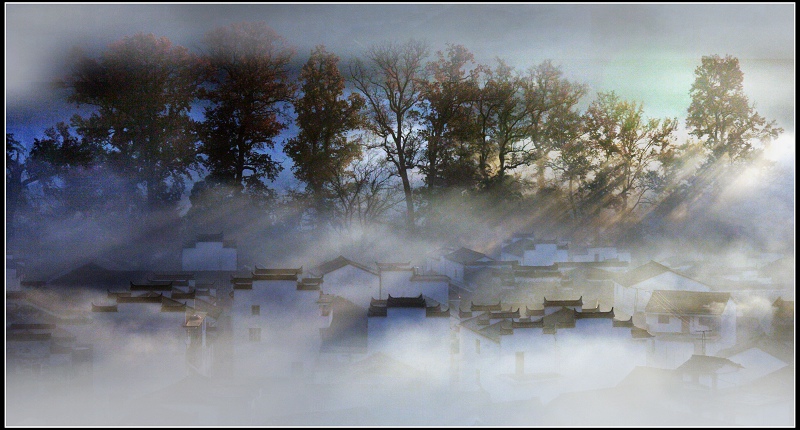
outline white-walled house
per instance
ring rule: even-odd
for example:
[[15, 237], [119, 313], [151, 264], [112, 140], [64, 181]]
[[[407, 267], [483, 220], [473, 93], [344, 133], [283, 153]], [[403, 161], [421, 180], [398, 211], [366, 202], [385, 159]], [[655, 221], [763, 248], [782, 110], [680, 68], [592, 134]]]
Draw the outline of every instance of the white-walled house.
[[644, 311], [653, 291], [661, 290], [708, 292], [712, 290], [708, 285], [688, 277], [681, 273], [673, 270], [668, 267], [654, 261], [650, 262], [624, 273], [620, 273], [613, 278], [614, 286], [614, 305], [617, 310], [628, 315], [636, 315]]
[[735, 387], [739, 385], [740, 373], [744, 366], [729, 359], [700, 354], [696, 355], [692, 355], [676, 368], [675, 371], [681, 379], [684, 385], [695, 389], [710, 390], [715, 390]]
[[378, 299], [387, 299], [390, 295], [394, 297], [415, 297], [422, 294], [426, 300], [445, 305], [449, 302], [449, 291], [450, 277], [436, 273], [421, 273], [419, 269], [411, 266], [410, 263], [377, 263], [379, 278], [379, 292]]
[[529, 266], [551, 266], [556, 263], [569, 261], [569, 247], [568, 243], [554, 240], [536, 241], [526, 238], [512, 242], [501, 249], [501, 260], [517, 261], [520, 265]]
[[346, 299], [359, 306], [366, 308], [372, 298], [380, 297], [380, 282], [378, 270], [340, 256], [336, 258], [325, 262], [310, 270], [311, 275], [322, 278], [324, 285], [324, 290], [326, 294], [338, 296]]
[[729, 293], [662, 290], [655, 290], [652, 295], [645, 309], [645, 315], [648, 331], [655, 336], [654, 365], [661, 367], [672, 368], [690, 358], [693, 354], [712, 355], [723, 349], [733, 346], [736, 342], [736, 306]]
[[445, 275], [457, 282], [464, 282], [464, 276], [465, 268], [476, 263], [489, 262], [493, 261], [493, 259], [482, 253], [463, 247], [444, 255], [439, 259], [439, 264], [434, 270], [440, 274]]
[[450, 352], [451, 346], [450, 311], [440, 305], [429, 306], [422, 294], [415, 297], [395, 297], [390, 295], [386, 300], [373, 300], [368, 310], [368, 354], [382, 353], [398, 361], [427, 374], [433, 379], [443, 383], [450, 377]]
[[528, 266], [549, 266], [561, 261], [569, 261], [569, 256], [568, 252], [569, 248], [568, 244], [555, 241], [544, 241], [535, 243], [533, 249], [526, 249], [524, 259], [522, 264]]
[[520, 265], [531, 266], [550, 266], [554, 264], [572, 262], [572, 263], [631, 262], [631, 256], [628, 251], [619, 250], [614, 246], [595, 246], [571, 247], [569, 241], [553, 240], [537, 240], [530, 234], [516, 237], [509, 241], [501, 248], [500, 259], [506, 261], [517, 261]]
[[589, 246], [585, 247], [571, 247], [569, 251], [569, 262], [599, 262], [610, 261], [631, 262], [631, 257], [630, 252], [618, 250], [617, 247], [611, 246]]
[[224, 240], [222, 233], [217, 234], [203, 234], [199, 235], [197, 240], [190, 246], [183, 248], [182, 253], [182, 271], [236, 271], [238, 268], [238, 260], [235, 242]]
[[255, 376], [272, 377], [302, 373], [315, 365], [320, 343], [319, 329], [330, 325], [330, 315], [324, 315], [318, 302], [321, 294], [320, 283], [300, 279], [302, 268], [257, 268], [248, 276], [232, 278], [234, 293], [230, 310], [232, 337], [236, 372], [249, 372]]
[[648, 350], [652, 348], [652, 337], [645, 330], [635, 327], [630, 319], [626, 321], [615, 320], [613, 309], [601, 312], [598, 308], [582, 309], [582, 300], [546, 300], [541, 309], [504, 309], [500, 303], [492, 305], [472, 305], [471, 311], [460, 311], [461, 322], [459, 326], [459, 387], [464, 390], [482, 389], [488, 392], [493, 401], [507, 401], [537, 398], [546, 402], [564, 392], [586, 390], [613, 386], [635, 367], [646, 363]]

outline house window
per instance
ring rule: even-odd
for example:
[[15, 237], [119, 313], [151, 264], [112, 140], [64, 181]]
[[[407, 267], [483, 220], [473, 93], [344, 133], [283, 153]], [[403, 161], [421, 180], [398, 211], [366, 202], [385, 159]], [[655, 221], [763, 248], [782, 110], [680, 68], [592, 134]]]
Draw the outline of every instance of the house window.
[[260, 315], [260, 305], [252, 305], [251, 307], [251, 311], [252, 315]]
[[716, 322], [716, 318], [712, 317], [700, 317], [698, 321], [700, 325], [707, 327], [711, 329], [715, 329], [718, 328]]
[[249, 340], [252, 342], [260, 342], [261, 340], [261, 328], [249, 328]]
[[658, 323], [661, 324], [668, 324], [670, 319], [668, 315], [659, 315], [658, 318]]
[[475, 344], [475, 348], [476, 354], [480, 354], [480, 339], [476, 339]]

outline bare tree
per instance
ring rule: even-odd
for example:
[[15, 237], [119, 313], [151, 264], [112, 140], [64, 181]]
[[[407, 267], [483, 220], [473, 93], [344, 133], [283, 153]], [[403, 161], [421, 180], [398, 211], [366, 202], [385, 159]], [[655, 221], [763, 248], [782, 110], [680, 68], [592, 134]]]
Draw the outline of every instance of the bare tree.
[[406, 221], [408, 233], [413, 233], [415, 229], [414, 209], [412, 192], [408, 171], [414, 168], [422, 140], [418, 133], [424, 84], [426, 80], [425, 60], [428, 54], [428, 48], [425, 43], [412, 40], [402, 45], [390, 43], [374, 46], [366, 52], [366, 61], [355, 60], [350, 71], [356, 88], [364, 95], [366, 102], [367, 129], [378, 137], [378, 143], [372, 146], [380, 148], [385, 152], [387, 160], [394, 166], [396, 173], [401, 178], [406, 205]]
[[395, 176], [385, 160], [380, 160], [378, 155], [371, 151], [366, 157], [354, 160], [348, 170], [337, 172], [330, 183], [331, 191], [336, 197], [334, 209], [337, 213], [336, 219], [340, 220], [340, 227], [350, 227], [357, 223], [363, 226], [374, 223], [383, 217], [390, 210], [402, 202], [403, 196], [393, 178]]

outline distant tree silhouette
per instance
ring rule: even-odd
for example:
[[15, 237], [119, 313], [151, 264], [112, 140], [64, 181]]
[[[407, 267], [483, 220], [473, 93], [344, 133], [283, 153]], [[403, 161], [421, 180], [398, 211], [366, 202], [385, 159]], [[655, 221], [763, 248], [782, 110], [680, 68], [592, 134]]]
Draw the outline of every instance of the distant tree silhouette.
[[197, 165], [195, 136], [189, 112], [197, 93], [197, 76], [194, 58], [185, 48], [173, 45], [167, 38], [140, 33], [111, 44], [97, 60], [80, 53], [75, 57], [75, 66], [65, 83], [72, 91], [68, 99], [79, 105], [88, 105], [96, 109], [87, 117], [74, 115], [72, 122], [81, 136], [104, 150], [108, 162], [128, 180], [133, 188], [144, 190], [145, 208], [152, 209], [175, 205], [180, 198], [191, 170]]
[[[101, 157], [99, 149], [84, 139], [80, 139], [71, 133], [67, 124], [61, 122], [45, 130], [43, 138], [35, 138], [29, 151], [12, 133], [6, 135], [6, 223], [9, 242], [14, 242], [16, 227], [15, 222], [17, 213], [20, 207], [30, 208], [37, 206], [40, 214], [46, 210], [43, 206], [54, 206], [59, 203], [75, 205], [77, 203], [70, 187], [71, 183], [65, 180], [73, 169], [89, 167]], [[90, 189], [82, 189], [79, 194], [87, 200], [97, 184], [89, 184]], [[37, 190], [30, 190], [34, 185], [38, 185]], [[58, 184], [58, 178], [67, 184]], [[61, 197], [58, 202], [52, 200]]]
[[464, 46], [449, 44], [446, 52], [438, 51], [436, 60], [428, 63], [426, 67], [431, 76], [430, 80], [425, 82], [423, 87], [424, 107], [422, 122], [424, 126], [423, 137], [426, 143], [420, 160], [419, 167], [424, 176], [425, 183], [429, 193], [436, 188], [451, 185], [462, 185], [456, 177], [462, 168], [469, 169], [470, 150], [466, 147], [465, 131], [469, 113], [469, 103], [476, 97], [475, 68], [469, 66], [474, 63], [474, 56]]
[[361, 125], [362, 119], [360, 112], [365, 103], [364, 99], [355, 93], [344, 99], [345, 82], [337, 66], [339, 58], [335, 55], [326, 51], [324, 46], [318, 46], [313, 50], [309, 59], [302, 69], [300, 76], [302, 82], [301, 95], [294, 103], [299, 134], [285, 142], [284, 151], [294, 162], [293, 171], [296, 177], [305, 183], [319, 225], [332, 215], [332, 200], [336, 195], [330, 186], [336, 178], [340, 177], [352, 160], [360, 155], [361, 151], [360, 141], [351, 138], [350, 133]]
[[367, 51], [366, 60], [356, 59], [353, 64], [351, 73], [355, 86], [365, 97], [367, 114], [366, 127], [377, 136], [379, 141], [374, 146], [383, 150], [402, 182], [406, 205], [406, 226], [409, 233], [415, 232], [415, 211], [411, 184], [408, 171], [415, 167], [422, 141], [419, 131], [424, 85], [427, 78], [424, 61], [428, 54], [428, 47], [424, 43], [411, 40], [403, 45], [392, 43], [374, 46]]
[[211, 30], [204, 38], [204, 52], [200, 59], [204, 79], [200, 97], [209, 104], [204, 110], [205, 118], [199, 128], [201, 154], [205, 157], [203, 162], [209, 173], [207, 181], [233, 188], [237, 194], [244, 193], [254, 196], [265, 196], [269, 194], [265, 180], [273, 181], [283, 167], [266, 151], [274, 147], [276, 138], [289, 122], [286, 109], [294, 94], [294, 83], [290, 80], [289, 65], [294, 53], [276, 32], [263, 22], [245, 22]]
[[690, 94], [692, 101], [688, 109], [688, 116], [686, 121], [690, 134], [700, 139], [709, 152], [708, 158], [711, 163], [723, 158], [731, 164], [749, 160], [753, 153], [757, 142], [775, 138], [784, 131], [777, 127], [774, 120], [769, 122], [757, 113], [742, 89], [744, 75], [739, 66], [739, 60], [731, 56], [721, 57], [716, 55], [702, 57], [702, 64], [695, 69], [695, 80], [691, 88]]
[[599, 94], [589, 107], [585, 115], [585, 123], [589, 141], [601, 154], [602, 173], [596, 177], [602, 179], [608, 201], [624, 216], [636, 209], [647, 192], [654, 189], [654, 176], [658, 175], [658, 163], [662, 154], [671, 149], [674, 144], [673, 134], [677, 127], [677, 119], [648, 119], [644, 117], [642, 104], [622, 100], [613, 92]]

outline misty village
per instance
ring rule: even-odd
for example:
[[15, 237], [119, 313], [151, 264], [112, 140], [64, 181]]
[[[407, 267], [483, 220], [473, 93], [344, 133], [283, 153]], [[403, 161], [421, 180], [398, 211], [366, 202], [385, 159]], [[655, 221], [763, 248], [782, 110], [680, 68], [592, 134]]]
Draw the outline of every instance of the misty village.
[[[6, 4], [7, 59], [6, 146], [6, 426], [794, 426], [794, 5], [333, 5], [54, 5]], [[753, 17], [773, 23], [770, 37], [755, 37]], [[692, 28], [705, 29], [658, 39], [659, 28]]]

